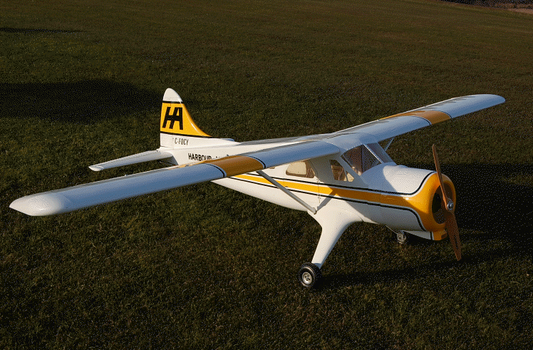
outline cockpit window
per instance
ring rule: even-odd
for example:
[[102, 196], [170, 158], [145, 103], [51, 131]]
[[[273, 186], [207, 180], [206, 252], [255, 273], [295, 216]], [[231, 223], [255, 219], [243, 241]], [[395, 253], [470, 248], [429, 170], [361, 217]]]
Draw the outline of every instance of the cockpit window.
[[311, 178], [315, 177], [315, 174], [309, 162], [310, 161], [300, 161], [292, 163], [287, 167], [286, 173], [287, 175], [294, 176], [309, 178]]
[[351, 182], [355, 179], [354, 178], [351, 174], [345, 171], [345, 170], [340, 163], [336, 160], [330, 160], [330, 164], [333, 176], [334, 179], [340, 181], [346, 181]]
[[349, 150], [343, 154], [343, 158], [358, 175], [360, 175], [373, 167], [382, 163], [392, 162], [392, 160], [382, 148], [379, 144], [373, 143], [375, 144], [370, 144], [359, 146]]

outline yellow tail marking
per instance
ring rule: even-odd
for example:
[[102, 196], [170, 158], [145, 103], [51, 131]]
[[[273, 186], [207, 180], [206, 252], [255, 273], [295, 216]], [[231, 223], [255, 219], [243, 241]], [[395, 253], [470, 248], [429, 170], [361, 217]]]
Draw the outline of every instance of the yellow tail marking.
[[161, 110], [160, 128], [160, 132], [189, 136], [211, 137], [204, 132], [195, 124], [185, 106], [183, 103], [173, 103], [163, 102]]

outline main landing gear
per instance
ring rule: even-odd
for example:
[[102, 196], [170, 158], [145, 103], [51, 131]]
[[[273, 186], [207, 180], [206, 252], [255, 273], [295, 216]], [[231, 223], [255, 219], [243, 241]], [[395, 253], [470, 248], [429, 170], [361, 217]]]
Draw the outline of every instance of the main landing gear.
[[304, 263], [301, 267], [298, 273], [298, 279], [302, 285], [307, 288], [311, 288], [316, 285], [319, 280], [321, 279], [322, 275], [320, 269], [315, 265], [311, 263]]

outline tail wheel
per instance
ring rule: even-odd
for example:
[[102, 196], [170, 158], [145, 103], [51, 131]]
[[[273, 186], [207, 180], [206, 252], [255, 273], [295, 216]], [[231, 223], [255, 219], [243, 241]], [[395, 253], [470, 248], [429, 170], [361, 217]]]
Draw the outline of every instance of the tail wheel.
[[307, 288], [311, 288], [316, 285], [321, 278], [322, 277], [320, 269], [315, 265], [311, 263], [304, 263], [301, 267], [298, 273], [298, 279], [302, 285]]

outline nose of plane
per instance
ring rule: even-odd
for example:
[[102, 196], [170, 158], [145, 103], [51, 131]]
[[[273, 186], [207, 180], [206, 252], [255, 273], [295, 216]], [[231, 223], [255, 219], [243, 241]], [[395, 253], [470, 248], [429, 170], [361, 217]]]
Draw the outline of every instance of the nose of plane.
[[[435, 221], [439, 224], [443, 224], [445, 221], [445, 216], [444, 211], [441, 204], [443, 200], [442, 196], [442, 192], [439, 187], [434, 191], [432, 202], [432, 214]], [[455, 211], [456, 193], [454, 185], [450, 178], [444, 175], [443, 174], [443, 179], [444, 187], [446, 192], [447, 198], [452, 199], [448, 204], [450, 210]]]
[[[423, 186], [421, 193], [422, 195], [416, 208], [426, 230], [433, 232], [441, 232], [444, 236], [445, 223], [446, 219], [444, 210], [442, 207], [442, 203], [443, 199], [438, 176], [435, 172], [429, 178]], [[455, 186], [449, 177], [442, 175], [444, 188], [446, 192], [446, 196], [450, 199], [449, 204], [453, 212], [455, 210], [456, 196]]]
[[[371, 210], [376, 207], [369, 207], [368, 212], [362, 213], [375, 222], [384, 224], [393, 229], [409, 231], [440, 232], [439, 240], [446, 235], [445, 226], [446, 214], [442, 208], [442, 198], [439, 177], [436, 172], [423, 169], [410, 168], [403, 166], [385, 166], [372, 172], [372, 176], [369, 180], [370, 188], [380, 192], [380, 202], [379, 211]], [[443, 176], [443, 184], [450, 202], [455, 204], [456, 198], [455, 188], [452, 181], [447, 176]]]

